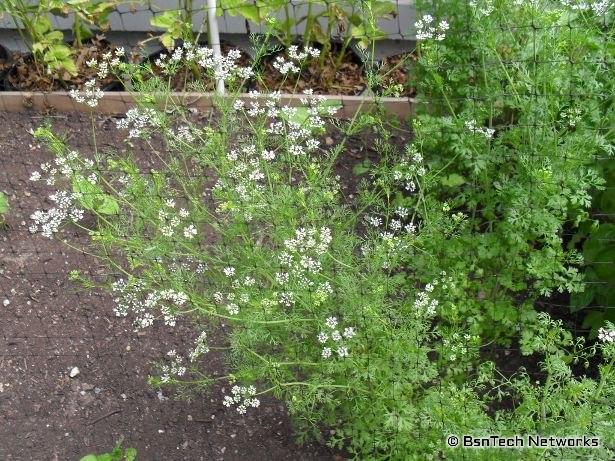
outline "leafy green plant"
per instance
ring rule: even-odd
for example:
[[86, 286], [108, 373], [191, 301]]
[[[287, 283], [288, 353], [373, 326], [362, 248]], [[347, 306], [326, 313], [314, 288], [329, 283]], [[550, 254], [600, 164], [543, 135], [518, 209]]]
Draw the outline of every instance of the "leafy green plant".
[[[371, 0], [367, 1], [347, 0], [333, 2], [320, 0], [310, 0], [306, 1], [307, 9], [305, 15], [297, 17], [293, 5], [284, 0], [268, 1], [222, 0], [218, 8], [218, 14], [226, 13], [233, 16], [238, 15], [256, 24], [265, 26], [266, 34], [275, 38], [287, 49], [299, 40], [304, 46], [320, 45], [321, 51], [317, 62], [320, 68], [330, 65], [330, 59], [334, 47], [332, 36], [337, 34], [342, 40], [335, 58], [331, 62], [335, 69], [339, 69], [352, 41], [357, 41], [360, 47], [367, 49], [377, 40], [385, 37], [385, 33], [378, 27], [378, 20], [383, 19], [395, 14], [395, 4], [385, 0]], [[299, 26], [304, 26], [303, 36], [297, 37], [295, 30]], [[283, 19], [275, 18], [279, 12], [283, 12]], [[323, 19], [327, 22], [324, 29], [320, 23]]]
[[192, 23], [190, 19], [184, 18], [189, 14], [187, 10], [168, 10], [153, 17], [150, 21], [152, 26], [161, 28], [166, 31], [158, 37], [160, 41], [167, 49], [173, 49], [177, 40], [183, 38], [187, 35], [192, 33]]
[[[311, 18], [309, 12], [303, 39], [303, 43], [317, 42], [323, 47], [319, 60], [319, 64], [322, 68], [327, 62], [332, 50], [331, 36], [336, 30], [342, 38], [340, 48], [337, 53], [337, 57], [333, 61], [333, 67], [335, 71], [340, 68], [351, 43], [356, 41], [359, 48], [369, 53], [377, 40], [385, 38], [386, 34], [379, 28], [378, 21], [396, 15], [396, 7], [394, 3], [386, 0], [379, 0], [359, 1], [350, 0], [343, 2], [320, 2], [325, 8], [323, 12], [315, 15]], [[323, 31], [318, 20], [321, 16], [326, 18], [327, 29]], [[367, 55], [365, 60], [370, 61]]]
[[200, 30], [196, 38], [193, 29], [193, 4], [192, 0], [183, 0], [180, 4], [180, 8], [176, 10], [167, 10], [152, 17], [150, 21], [151, 25], [166, 30], [158, 38], [165, 48], [171, 50], [175, 47], [177, 40], [182, 40], [188, 42], [199, 42]]
[[594, 198], [594, 203], [599, 219], [585, 223], [575, 235], [569, 245], [573, 246], [582, 240], [586, 283], [584, 291], [574, 294], [571, 298], [570, 307], [573, 312], [584, 310], [585, 316], [583, 327], [591, 329], [590, 336], [596, 338], [599, 329], [607, 321], [615, 322], [615, 286], [613, 282], [615, 278], [615, 205], [612, 190], [615, 185], [615, 172], [614, 163], [610, 157], [606, 157], [602, 170], [606, 179], [605, 190], [597, 194]]
[[[430, 174], [418, 197], [397, 196], [400, 203], [417, 204], [417, 198], [447, 209], [446, 213], [459, 218], [459, 224], [445, 240], [431, 239], [439, 261], [449, 261], [447, 267], [457, 267], [464, 278], [458, 300], [441, 314], [454, 324], [460, 322], [505, 341], [507, 334], [535, 320], [534, 304], [537, 299], [558, 292], [581, 293], [584, 288], [582, 269], [583, 257], [576, 249], [564, 247], [563, 233], [587, 221], [591, 194], [604, 188], [605, 182], [595, 164], [612, 146], [614, 139], [596, 135], [596, 123], [603, 123], [609, 106], [596, 88], [612, 86], [608, 73], [601, 73], [589, 62], [607, 52], [607, 62], [613, 62], [613, 53], [598, 44], [613, 35], [612, 22], [596, 15], [592, 10], [582, 11], [564, 6], [557, 2], [521, 2], [519, 6], [497, 1], [474, 2], [475, 7], [463, 2], [441, 2], [437, 11], [430, 10], [430, 1], [423, 8], [431, 13], [418, 21], [418, 37], [423, 39], [417, 51], [416, 82], [422, 102], [414, 124], [417, 150], [428, 160]], [[417, 214], [435, 236], [443, 222], [423, 219], [419, 206]], [[574, 35], [565, 35], [561, 24], [583, 24]], [[572, 60], [576, 65], [537, 65], [533, 63]], [[515, 27], [533, 21], [536, 30]], [[580, 97], [574, 98], [564, 89], [572, 86]]]
[[117, 443], [113, 450], [109, 453], [95, 454], [89, 454], [81, 458], [80, 461], [135, 461], [137, 458], [137, 453], [136, 449], [132, 448], [123, 448], [123, 439], [120, 439]]
[[117, 7], [121, 0], [67, 0], [62, 9], [62, 13], [67, 14], [74, 13], [73, 32], [75, 42], [78, 47], [82, 46], [85, 39], [91, 38], [94, 34], [93, 29], [99, 30], [103, 32], [109, 28], [109, 16]]
[[49, 74], [59, 74], [64, 71], [74, 76], [77, 71], [72, 55], [72, 49], [64, 43], [64, 37], [61, 31], [54, 30], [49, 15], [55, 12], [60, 12], [66, 3], [59, 0], [43, 0], [35, 2], [28, 2], [24, 0], [0, 0], [0, 10], [7, 12], [14, 21], [20, 35], [29, 48], [36, 63]]
[[[593, 100], [593, 90], [614, 77], [596, 65], [609, 58], [611, 21], [558, 2], [442, 1], [417, 23], [419, 43], [416, 81], [422, 106], [412, 124], [414, 138], [404, 146], [391, 142], [394, 126], [383, 109], [358, 115], [346, 121], [329, 120], [336, 110], [308, 91], [297, 109], [282, 102], [280, 94], [239, 96], [236, 83], [249, 73], [229, 63], [226, 72], [229, 93], [214, 99], [215, 114], [205, 125], [169, 95], [169, 86], [160, 78], [145, 78], [152, 66], [118, 63], [110, 69], [152, 83], [139, 89], [138, 105], [116, 124], [128, 141], [123, 148], [79, 154], [48, 128], [35, 133], [55, 154], [58, 170], [42, 165], [32, 178], [55, 184], [54, 207], [33, 212], [31, 230], [52, 238], [70, 223], [91, 237], [85, 249], [119, 277], [84, 283], [112, 292], [117, 316], [130, 316], [137, 330], [161, 322], [172, 328], [180, 317], [195, 320], [194, 346], [185, 354], [170, 349], [149, 380], [156, 387], [173, 386], [186, 393], [224, 387], [221, 404], [242, 414], [259, 410], [261, 396], [270, 394], [285, 401], [300, 438], [323, 438], [323, 428], [329, 429], [327, 442], [359, 459], [574, 459], [612, 459], [615, 454], [615, 325], [606, 322], [592, 343], [565, 330], [563, 322], [536, 308], [536, 301], [557, 291], [579, 292], [583, 287], [581, 256], [563, 243], [564, 226], [587, 222], [592, 193], [605, 185], [594, 163], [611, 142], [595, 135], [594, 122], [604, 118], [604, 107]], [[601, 439], [597, 448], [484, 449], [468, 452], [446, 445], [449, 434], [494, 435], [532, 434], [561, 437], [582, 434]], [[371, 145], [379, 160], [354, 168], [363, 178], [349, 194], [337, 169], [353, 141]], [[210, 50], [186, 43], [176, 51], [180, 65], [197, 65], [210, 76], [217, 70]], [[225, 354], [228, 375], [208, 375], [202, 362], [211, 350]], [[146, 148], [147, 167], [133, 149], [136, 139]], [[339, 141], [330, 147], [319, 140], [332, 131]], [[502, 343], [506, 346], [504, 360], [489, 351]], [[86, 227], [80, 223], [87, 212], [97, 224]], [[76, 186], [84, 178], [97, 188]], [[571, 98], [571, 85], [584, 97]], [[73, 281], [86, 276], [71, 271]], [[105, 199], [117, 204], [108, 211]], [[571, 52], [578, 67], [570, 66]]]
[[280, 37], [284, 37], [282, 42], [289, 45], [292, 44], [292, 27], [294, 20], [291, 14], [291, 10], [292, 6], [284, 0], [275, 0], [271, 1], [261, 0], [252, 1], [246, 0], [221, 0], [218, 2], [217, 15], [228, 14], [232, 16], [240, 16], [253, 23], [260, 25], [270, 23], [270, 18], [278, 12], [283, 10], [285, 13], [285, 21], [275, 21], [275, 30], [281, 33]]

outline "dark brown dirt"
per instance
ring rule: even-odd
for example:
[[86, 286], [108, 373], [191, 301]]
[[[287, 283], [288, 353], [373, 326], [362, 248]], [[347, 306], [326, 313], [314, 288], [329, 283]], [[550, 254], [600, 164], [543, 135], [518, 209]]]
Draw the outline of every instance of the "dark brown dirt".
[[406, 53], [388, 57], [381, 63], [378, 73], [380, 79], [378, 88], [372, 89], [378, 94], [383, 94], [387, 96], [391, 96], [385, 90], [397, 84], [401, 90], [396, 96], [405, 97], [412, 97], [416, 95], [416, 89], [410, 84], [410, 67], [416, 60], [416, 56], [412, 53]]
[[[30, 132], [45, 120], [40, 114], [0, 114], [0, 189], [8, 196], [11, 206], [5, 228], [0, 228], [0, 438], [0, 461], [77, 460], [86, 453], [109, 451], [120, 437], [125, 437], [125, 445], [137, 448], [139, 460], [330, 460], [335, 457], [328, 449], [317, 445], [298, 446], [294, 441], [292, 428], [283, 403], [269, 398], [263, 399], [260, 409], [243, 416], [222, 406], [222, 387], [215, 387], [211, 394], [199, 395], [191, 402], [174, 400], [168, 393], [159, 393], [148, 385], [146, 376], [154, 371], [152, 364], [172, 348], [182, 352], [191, 347], [197, 334], [188, 324], [180, 324], [172, 329], [159, 325], [135, 334], [128, 318], [116, 318], [112, 311], [112, 301], [108, 295], [86, 290], [68, 280], [68, 271], [76, 268], [100, 276], [106, 270], [95, 261], [58, 241], [31, 234], [27, 230], [32, 212], [47, 204], [48, 187], [27, 180], [32, 171], [52, 156], [35, 144]], [[55, 131], [70, 133], [70, 146], [82, 152], [91, 152], [89, 118], [76, 115], [51, 117]], [[121, 137], [110, 118], [101, 118], [99, 136], [106, 145], [120, 145]], [[225, 365], [216, 357], [203, 362], [209, 372], [221, 375]], [[85, 235], [70, 230], [72, 242], [85, 242]], [[69, 371], [76, 366], [81, 373], [70, 379]]]
[[266, 92], [276, 90], [286, 93], [301, 93], [307, 89], [311, 89], [316, 94], [356, 95], [361, 93], [367, 86], [360, 60], [349, 51], [337, 62], [340, 55], [339, 51], [333, 50], [321, 64], [320, 58], [308, 59], [302, 68], [300, 73], [296, 75], [292, 74], [285, 76], [274, 68], [273, 64], [277, 56], [282, 56], [287, 59], [286, 52], [277, 53], [264, 59], [261, 77], [256, 83], [256, 87], [259, 91]]
[[5, 48], [0, 45], [0, 91], [4, 91], [5, 79], [6, 73], [10, 67], [10, 63], [9, 54]]

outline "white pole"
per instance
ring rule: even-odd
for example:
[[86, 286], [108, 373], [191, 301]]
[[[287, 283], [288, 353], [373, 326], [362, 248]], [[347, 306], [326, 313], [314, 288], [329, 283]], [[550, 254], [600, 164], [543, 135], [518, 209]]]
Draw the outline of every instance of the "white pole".
[[[216, 12], [216, 0], [207, 0], [208, 16], [209, 36], [214, 58], [221, 59], [221, 50], [218, 26]], [[220, 78], [216, 82], [216, 89], [219, 94], [225, 94], [224, 80]]]

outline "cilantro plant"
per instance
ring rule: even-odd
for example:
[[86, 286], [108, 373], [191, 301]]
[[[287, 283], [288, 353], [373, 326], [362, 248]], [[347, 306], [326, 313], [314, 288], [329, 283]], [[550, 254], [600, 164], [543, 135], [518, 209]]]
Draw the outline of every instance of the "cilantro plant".
[[[440, 314], [453, 325], [465, 324], [471, 330], [504, 342], [529, 322], [535, 322], [535, 299], [565, 292], [577, 295], [586, 288], [581, 270], [584, 255], [573, 247], [567, 248], [562, 238], [588, 219], [593, 193], [605, 188], [597, 160], [613, 155], [613, 132], [602, 129], [612, 118], [612, 48], [605, 45], [613, 40], [612, 11], [601, 2], [518, 1], [508, 2], [484, 0], [472, 2], [445, 1], [417, 22], [419, 42], [416, 81], [420, 96], [419, 115], [413, 122], [416, 137], [413, 147], [427, 159], [429, 172], [419, 194], [399, 194], [396, 201], [411, 204], [431, 237], [426, 243], [438, 255], [433, 270], [449, 266], [458, 276], [460, 290]], [[426, 219], [423, 203], [444, 210], [442, 217]], [[416, 255], [424, 260], [418, 267], [429, 268], [430, 258]]]
[[[211, 392], [214, 383], [224, 383], [224, 394], [214, 396], [232, 412], [258, 412], [262, 396], [269, 393], [286, 402], [299, 438], [317, 437], [359, 459], [454, 459], [471, 455], [445, 443], [448, 435], [530, 434], [569, 436], [581, 434], [600, 437], [600, 447], [474, 450], [471, 459], [612, 459], [615, 454], [615, 326], [608, 322], [601, 326], [595, 341], [573, 335], [562, 322], [535, 308], [535, 301], [556, 291], [582, 291], [581, 256], [562, 242], [564, 225], [586, 222], [592, 194], [605, 184], [593, 160], [604, 153], [611, 141], [595, 129], [609, 106], [594, 90], [612, 77], [600, 67], [609, 53], [610, 16], [576, 3], [553, 1], [440, 1], [437, 9], [418, 19], [419, 48], [416, 81], [423, 107], [413, 122], [414, 139], [402, 146], [391, 141], [393, 132], [390, 116], [380, 109], [342, 121], [331, 118], [338, 109], [307, 90], [295, 107], [284, 103], [279, 93], [240, 95], [236, 93], [252, 70], [236, 67], [237, 53], [216, 59], [211, 50], [188, 42], [161, 61], [162, 76], [150, 75], [152, 68], [105, 58], [99, 67], [134, 78], [139, 104], [116, 123], [127, 143], [119, 148], [76, 153], [58, 134], [43, 126], [35, 134], [54, 152], [54, 164], [44, 163], [31, 179], [53, 185], [52, 208], [34, 212], [30, 230], [53, 238], [68, 224], [91, 237], [84, 250], [98, 257], [117, 277], [100, 282], [73, 271], [71, 278], [113, 293], [116, 316], [131, 318], [137, 331], [159, 322], [173, 328], [180, 317], [195, 321], [194, 346], [186, 353], [170, 349], [151, 378], [153, 386], [172, 386], [183, 392]], [[212, 78], [224, 79], [229, 93], [213, 98], [214, 109], [205, 123], [169, 94], [168, 80], [180, 66], [195, 66]], [[352, 141], [370, 142], [379, 157], [349, 194], [337, 168]], [[320, 53], [318, 49], [298, 47], [276, 68], [286, 76]], [[228, 373], [224, 376], [208, 376], [203, 365], [213, 351], [225, 354]], [[94, 80], [72, 97], [95, 108], [102, 95]], [[523, 367], [489, 353], [493, 344], [517, 345], [507, 350]], [[145, 166], [134, 147], [144, 146], [154, 165]], [[340, 142], [328, 145], [319, 141], [328, 128]], [[535, 28], [512, 27], [531, 20]], [[578, 67], [569, 65], [572, 52]]]

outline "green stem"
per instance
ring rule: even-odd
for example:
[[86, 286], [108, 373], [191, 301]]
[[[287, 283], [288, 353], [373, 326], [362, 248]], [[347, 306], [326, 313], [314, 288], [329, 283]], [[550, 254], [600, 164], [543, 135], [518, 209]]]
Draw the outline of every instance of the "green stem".
[[594, 401], [598, 399], [602, 391], [607, 380], [610, 376], [612, 374], [613, 368], [615, 365], [615, 357], [613, 357], [607, 366], [607, 371], [601, 374], [599, 383], [594, 393], [593, 397]]
[[303, 38], [303, 42], [304, 46], [308, 46], [310, 44], [311, 36], [311, 32], [312, 26], [314, 19], [312, 13], [312, 1], [308, 0], [308, 8], [306, 20], [306, 29]]

